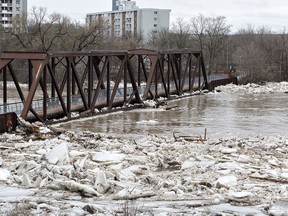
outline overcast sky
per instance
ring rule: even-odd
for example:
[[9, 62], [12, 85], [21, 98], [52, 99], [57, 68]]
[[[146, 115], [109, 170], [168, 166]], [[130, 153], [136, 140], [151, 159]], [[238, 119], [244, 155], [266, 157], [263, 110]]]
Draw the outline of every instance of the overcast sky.
[[[152, 8], [171, 9], [171, 22], [174, 22], [177, 18], [181, 17], [187, 20], [200, 14], [200, 13], [207, 17], [225, 16], [228, 24], [232, 25], [233, 32], [250, 24], [255, 27], [264, 26], [268, 27], [276, 31], [282, 31], [283, 29], [288, 27], [288, 0], [137, 0], [137, 5], [141, 8]], [[86, 13], [100, 12], [107, 11], [111, 11], [112, 5], [112, 0], [72, 0], [68, 1], [60, 0], [28, 0], [28, 8], [30, 12], [33, 6], [47, 8], [49, 13], [56, 12], [67, 15], [74, 19], [84, 22]]]

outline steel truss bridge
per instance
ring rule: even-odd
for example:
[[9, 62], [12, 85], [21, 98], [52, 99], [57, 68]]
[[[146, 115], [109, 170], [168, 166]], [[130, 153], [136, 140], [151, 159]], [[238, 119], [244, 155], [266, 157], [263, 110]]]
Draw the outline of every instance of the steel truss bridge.
[[[148, 99], [156, 99], [162, 96], [168, 98], [172, 95], [181, 95], [185, 92], [190, 92], [209, 87], [204, 62], [202, 51], [184, 50], [161, 52], [143, 49], [137, 49], [135, 50], [110, 51], [70, 52], [43, 53], [27, 52], [3, 52], [0, 57], [0, 77], [2, 74], [2, 81], [3, 102], [0, 106], [0, 114], [14, 112], [26, 120], [37, 120], [46, 122], [53, 118], [66, 117], [70, 120], [73, 116], [73, 112], [77, 112], [81, 114], [90, 114], [94, 113], [96, 108], [100, 108], [105, 107], [109, 110], [116, 106], [140, 103]], [[8, 80], [12, 81], [20, 100], [15, 103], [9, 102], [9, 86]], [[29, 84], [26, 87], [22, 85], [23, 81]]]

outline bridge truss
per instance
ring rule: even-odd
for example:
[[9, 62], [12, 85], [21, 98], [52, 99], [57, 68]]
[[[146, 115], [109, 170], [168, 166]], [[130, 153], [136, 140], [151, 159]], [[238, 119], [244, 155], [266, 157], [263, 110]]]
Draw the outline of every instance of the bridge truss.
[[[74, 111], [83, 114], [95, 113], [95, 108], [101, 108], [106, 107], [109, 111], [115, 106], [127, 104], [140, 103], [148, 99], [156, 99], [161, 96], [169, 98], [172, 95], [181, 95], [185, 92], [190, 92], [208, 87], [208, 82], [204, 64], [203, 56], [201, 51], [184, 50], [161, 52], [143, 49], [135, 49], [137, 50], [119, 51], [62, 52], [52, 53], [2, 52], [0, 59], [0, 77], [2, 74], [2, 81], [3, 103], [0, 107], [4, 110], [10, 108], [25, 120], [35, 119], [44, 122], [57, 117], [63, 117], [72, 118]], [[19, 101], [11, 103], [9, 100], [11, 82], [18, 95]], [[22, 83], [28, 84], [23, 86]]]

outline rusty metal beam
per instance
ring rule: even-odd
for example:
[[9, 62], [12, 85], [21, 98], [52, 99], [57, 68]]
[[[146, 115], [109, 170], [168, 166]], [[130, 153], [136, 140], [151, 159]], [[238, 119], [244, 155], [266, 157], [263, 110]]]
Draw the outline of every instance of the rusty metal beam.
[[36, 76], [34, 80], [32, 82], [31, 87], [29, 91], [28, 95], [24, 103], [24, 106], [22, 111], [21, 116], [23, 119], [26, 119], [29, 111], [30, 110], [33, 99], [38, 85], [42, 75], [44, 69], [46, 64], [45, 60], [43, 60], [41, 64], [37, 65], [34, 66], [39, 68], [34, 68], [36, 71]]
[[[169, 98], [171, 94], [181, 94], [185, 91], [190, 91], [195, 90], [194, 83], [198, 76], [203, 77], [204, 83], [204, 87], [208, 87], [208, 82], [202, 52], [189, 50], [178, 50], [163, 52], [144, 49], [137, 49], [135, 50], [105, 51], [74, 52], [42, 53], [12, 52], [5, 53], [0, 56], [0, 72], [3, 72], [3, 102], [8, 100], [7, 89], [5, 82], [7, 82], [7, 78], [5, 70], [7, 65], [14, 82], [20, 98], [24, 105], [21, 116], [26, 119], [33, 114], [35, 118], [41, 121], [48, 121], [51, 117], [53, 113], [59, 113], [71, 119], [71, 113], [77, 111], [86, 113], [93, 112], [95, 108], [107, 106], [110, 111], [116, 103], [132, 103], [136, 102], [141, 103], [143, 98], [144, 100], [150, 98], [156, 99], [161, 95]], [[19, 85], [18, 72], [13, 70], [12, 65], [19, 59], [28, 60], [28, 65], [24, 65], [21, 69], [21, 75], [25, 74], [25, 67], [28, 68], [27, 73], [30, 89], [26, 99]], [[43, 96], [43, 107], [35, 111], [32, 106], [36, 90]], [[116, 94], [118, 93], [120, 82], [124, 82], [124, 94], [120, 96]], [[145, 82], [144, 91], [140, 94], [140, 86]], [[105, 94], [105, 99], [99, 96], [101, 89]], [[52, 101], [56, 108], [51, 108], [47, 106]], [[201, 83], [198, 83], [198, 89], [202, 88]], [[76, 98], [77, 104], [71, 102]], [[132, 86], [132, 90], [129, 89], [127, 85]], [[92, 85], [97, 83], [95, 89]], [[112, 80], [115, 84], [112, 88]], [[40, 84], [40, 88], [36, 88]]]

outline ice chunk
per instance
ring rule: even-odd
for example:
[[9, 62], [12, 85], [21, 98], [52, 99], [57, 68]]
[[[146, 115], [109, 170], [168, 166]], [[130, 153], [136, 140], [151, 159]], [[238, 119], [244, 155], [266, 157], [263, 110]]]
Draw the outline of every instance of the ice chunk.
[[69, 162], [69, 154], [68, 147], [67, 143], [62, 143], [56, 146], [50, 151], [46, 154], [46, 157], [49, 163], [54, 164], [58, 164], [63, 165]]
[[92, 157], [92, 161], [99, 162], [121, 162], [124, 158], [124, 156], [126, 155], [117, 153], [109, 152], [96, 152], [98, 153], [94, 153]]
[[269, 215], [280, 216], [284, 215], [288, 215], [288, 201], [278, 201], [270, 208], [269, 213]]
[[216, 187], [219, 188], [223, 187], [228, 188], [230, 188], [237, 185], [237, 180], [236, 176], [232, 176], [232, 175], [230, 176], [223, 176], [219, 178], [216, 182]]
[[0, 181], [7, 181], [11, 175], [10, 171], [6, 169], [0, 169]]

